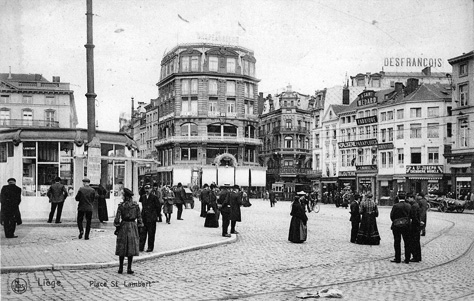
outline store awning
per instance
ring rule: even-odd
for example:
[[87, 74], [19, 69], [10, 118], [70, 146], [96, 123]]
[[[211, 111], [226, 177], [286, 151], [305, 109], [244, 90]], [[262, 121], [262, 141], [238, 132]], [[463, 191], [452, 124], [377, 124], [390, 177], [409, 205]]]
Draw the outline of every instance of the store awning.
[[266, 170], [264, 169], [252, 169], [254, 168], [250, 169], [251, 173], [251, 186], [254, 187], [265, 187], [266, 185]]
[[235, 174], [235, 183], [240, 186], [249, 186], [249, 167], [236, 167]]
[[471, 182], [471, 177], [456, 177], [456, 181], [459, 182]]
[[218, 167], [218, 186], [223, 186], [227, 184], [228, 184], [231, 186], [235, 185], [234, 184], [234, 168], [232, 167], [224, 167], [220, 166], [222, 167]]
[[409, 176], [407, 177], [411, 180], [442, 180], [442, 176], [438, 175], [434, 176], [424, 175], [417, 175], [415, 176]]
[[191, 182], [191, 168], [186, 168], [174, 167], [173, 172], [173, 185], [178, 185], [176, 184], [180, 183], [185, 186], [188, 186]]
[[213, 167], [203, 167], [202, 170], [202, 185], [207, 184], [209, 185], [213, 183], [217, 183], [217, 171], [216, 167], [212, 166]]

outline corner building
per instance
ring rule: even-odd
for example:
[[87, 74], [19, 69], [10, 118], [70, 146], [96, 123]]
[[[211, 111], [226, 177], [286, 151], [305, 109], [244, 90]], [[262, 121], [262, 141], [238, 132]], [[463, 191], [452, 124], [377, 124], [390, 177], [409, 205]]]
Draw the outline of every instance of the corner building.
[[257, 111], [258, 83], [255, 66], [256, 60], [252, 51], [239, 46], [220, 45], [203, 43], [178, 45], [165, 55], [161, 62], [161, 75], [158, 83], [159, 95], [157, 103], [158, 109], [158, 140], [154, 143], [161, 166], [157, 170], [158, 183], [175, 185], [179, 182], [186, 186], [198, 186], [214, 182], [220, 185], [226, 184], [257, 187], [265, 187], [265, 168], [259, 166], [257, 153], [262, 144], [257, 137], [258, 116]]

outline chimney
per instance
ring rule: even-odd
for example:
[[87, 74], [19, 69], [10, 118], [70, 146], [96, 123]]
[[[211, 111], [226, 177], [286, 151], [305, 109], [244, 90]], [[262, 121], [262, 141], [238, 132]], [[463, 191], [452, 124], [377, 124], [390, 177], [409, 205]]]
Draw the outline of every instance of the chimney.
[[9, 72], [8, 79], [12, 79], [11, 68], [11, 66], [9, 66]]
[[257, 111], [260, 116], [263, 112], [263, 111], [265, 100], [263, 96], [263, 92], [259, 92], [258, 98]]
[[350, 99], [350, 91], [347, 86], [345, 86], [342, 91], [342, 104], [345, 105], [349, 105]]
[[59, 83], [60, 81], [60, 77], [58, 76], [54, 76], [53, 75], [52, 80], [54, 83]]
[[431, 67], [427, 67], [423, 69], [422, 72], [425, 76], [431, 76]]
[[402, 94], [403, 92], [404, 87], [403, 83], [399, 82], [396, 82], [395, 85], [395, 90], [397, 93], [398, 94]]
[[415, 91], [418, 87], [419, 83], [419, 80], [415, 78], [409, 78], [407, 81], [407, 85], [405, 89], [405, 93], [406, 95], [410, 94]]

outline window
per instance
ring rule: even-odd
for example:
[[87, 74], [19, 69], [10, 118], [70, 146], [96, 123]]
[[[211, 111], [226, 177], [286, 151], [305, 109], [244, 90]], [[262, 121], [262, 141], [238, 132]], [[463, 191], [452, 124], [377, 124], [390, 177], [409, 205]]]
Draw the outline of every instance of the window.
[[185, 56], [181, 58], [181, 70], [182, 72], [186, 72], [189, 71], [189, 57], [187, 56]]
[[292, 127], [292, 120], [288, 119], [290, 120], [286, 120], [286, 127], [287, 129], [291, 129]]
[[345, 117], [342, 117], [341, 120], [342, 124], [345, 124]]
[[227, 73], [235, 73], [235, 60], [236, 62], [235, 58], [227, 58], [227, 69], [226, 67]]
[[346, 166], [348, 167], [353, 165], [353, 158], [350, 154], [350, 150], [347, 150]]
[[390, 151], [386, 153], [388, 153], [388, 167], [393, 167], [393, 163], [394, 159], [393, 157], [393, 153], [394, 152]]
[[395, 138], [400, 139], [404, 139], [404, 125], [397, 125], [397, 137]]
[[349, 115], [347, 118], [347, 123], [351, 123], [351, 118]]
[[181, 94], [185, 95], [189, 94], [190, 90], [189, 83], [190, 85], [189, 80], [181, 80]]
[[235, 99], [227, 99], [227, 113], [230, 114], [235, 114], [236, 112], [236, 104]]
[[411, 164], [421, 164], [421, 148], [419, 147], [413, 147], [409, 150], [411, 150]]
[[196, 79], [192, 79], [191, 82], [191, 94], [198, 94], [198, 80]]
[[10, 98], [9, 95], [1, 95], [0, 98], [0, 104], [5, 104], [10, 102]]
[[397, 119], [400, 120], [404, 118], [404, 109], [398, 109], [397, 112]]
[[10, 125], [10, 110], [6, 109], [2, 109], [1, 111], [0, 109], [0, 126], [3, 125]]
[[469, 124], [467, 119], [460, 119], [459, 122], [459, 133], [458, 138], [459, 136], [459, 141], [460, 147], [468, 147], [469, 145], [468, 140], [469, 142], [469, 128], [468, 126]]
[[358, 163], [359, 165], [363, 165], [364, 163], [364, 156], [363, 149], [359, 149], [358, 152]]
[[438, 164], [439, 162], [439, 148], [437, 147], [428, 147], [428, 163], [431, 164]]
[[209, 71], [212, 71], [217, 72], [218, 70], [218, 58], [214, 56], [210, 56], [209, 59]]
[[410, 111], [410, 117], [413, 118], [420, 118], [422, 117], [421, 108], [411, 108]]
[[386, 112], [382, 112], [384, 113], [381, 113], [381, 121], [386, 121]]
[[346, 154], [345, 150], [341, 150], [341, 166], [344, 167], [346, 166]]
[[235, 81], [227, 81], [226, 84], [227, 89], [226, 90], [226, 95], [229, 96], [235, 96]]
[[446, 132], [447, 137], [452, 137], [452, 124], [453, 123], [449, 122], [445, 125], [447, 125], [447, 134]]
[[285, 137], [285, 148], [292, 148], [293, 146], [293, 141], [292, 137]]
[[386, 129], [381, 129], [381, 138], [382, 142], [386, 142]]
[[439, 107], [428, 107], [428, 117], [438, 117], [439, 115]]
[[253, 111], [254, 106], [254, 102], [252, 101], [250, 101], [246, 100], [244, 106], [245, 111], [245, 115], [253, 115], [254, 113], [254, 109]]
[[320, 136], [321, 135], [317, 134], [315, 136], [315, 148], [320, 148]]
[[380, 87], [380, 79], [372, 79], [372, 87]]
[[218, 80], [212, 79], [210, 80], [209, 81], [209, 94], [212, 95], [217, 95], [218, 88], [217, 81]]
[[181, 148], [181, 160], [197, 160], [197, 149], [193, 148]]
[[191, 101], [190, 105], [191, 103], [190, 111], [193, 115], [197, 115], [198, 111], [198, 101], [197, 97], [191, 97]]
[[365, 131], [364, 127], [360, 127], [359, 132], [359, 139], [364, 139], [365, 137]]
[[23, 102], [25, 104], [31, 104], [33, 103], [32, 96], [28, 95], [23, 95], [22, 103]]
[[389, 128], [388, 131], [388, 139], [389, 143], [391, 141], [393, 141], [393, 128]]
[[403, 148], [399, 148], [397, 149], [398, 159], [398, 164], [402, 164], [403, 166], [404, 162], [404, 150]]
[[341, 141], [346, 141], [345, 137], [346, 139], [346, 133], [345, 129], [341, 129]]
[[181, 107], [181, 111], [182, 113], [186, 113], [189, 112], [189, 101], [188, 97], [182, 97]]
[[459, 65], [459, 76], [464, 76], [468, 75], [468, 64], [466, 63], [464, 63]]
[[33, 113], [32, 111], [28, 109], [29, 110], [23, 110], [23, 125], [30, 126], [34, 125], [33, 124]]
[[387, 120], [393, 120], [394, 119], [393, 112], [394, 111], [388, 111], [387, 114]]
[[371, 137], [370, 138], [371, 132], [371, 128], [370, 126], [366, 126], [365, 129], [366, 135], [366, 139], [370, 139]]
[[428, 123], [428, 130], [427, 137], [430, 138], [439, 138], [439, 124], [437, 123]]
[[55, 111], [53, 110], [46, 110], [45, 112], [45, 116], [46, 126], [51, 127], [55, 126]]
[[421, 124], [410, 124], [410, 138], [421, 138]]
[[45, 100], [45, 104], [48, 105], [54, 105], [58, 104], [56, 102], [56, 97], [54, 96], [46, 96]]
[[459, 98], [460, 106], [467, 106], [468, 104], [468, 84], [462, 84], [460, 85], [459, 86]]
[[382, 168], [386, 168], [387, 166], [387, 153], [385, 152], [381, 152], [381, 162]]
[[361, 78], [357, 79], [357, 86], [365, 86], [365, 80], [364, 78]]
[[199, 71], [198, 64], [199, 60], [198, 56], [192, 56], [191, 59], [191, 71]]
[[372, 136], [373, 138], [377, 138], [378, 132], [378, 127], [377, 125], [373, 125], [372, 128], [373, 132]]

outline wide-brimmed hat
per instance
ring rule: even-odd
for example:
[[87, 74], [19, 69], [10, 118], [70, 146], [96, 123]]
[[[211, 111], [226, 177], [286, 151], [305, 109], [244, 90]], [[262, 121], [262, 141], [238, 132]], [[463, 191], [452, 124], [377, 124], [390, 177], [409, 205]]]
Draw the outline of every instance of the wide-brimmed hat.
[[131, 190], [127, 188], [123, 188], [123, 195], [126, 197], [130, 197], [134, 195], [134, 194]]

